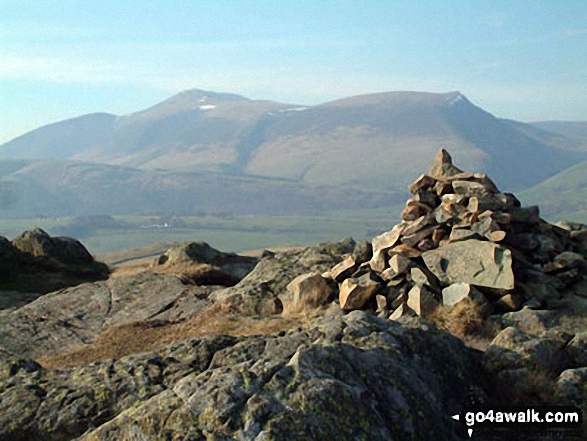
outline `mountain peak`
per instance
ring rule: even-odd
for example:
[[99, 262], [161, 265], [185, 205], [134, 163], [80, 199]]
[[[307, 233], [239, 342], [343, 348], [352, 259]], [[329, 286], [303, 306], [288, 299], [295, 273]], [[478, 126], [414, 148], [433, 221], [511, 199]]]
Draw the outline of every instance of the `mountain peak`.
[[187, 89], [175, 95], [166, 101], [177, 100], [197, 100], [198, 102], [215, 101], [248, 101], [249, 99], [243, 96], [237, 94], [216, 92], [194, 88], [192, 89]]
[[249, 99], [240, 95], [228, 93], [222, 93], [198, 89], [194, 88], [185, 90], [152, 107], [140, 112], [133, 114], [143, 117], [147, 115], [159, 117], [166, 114], [171, 114], [183, 111], [194, 110], [209, 110], [223, 103], [229, 103], [250, 101]]

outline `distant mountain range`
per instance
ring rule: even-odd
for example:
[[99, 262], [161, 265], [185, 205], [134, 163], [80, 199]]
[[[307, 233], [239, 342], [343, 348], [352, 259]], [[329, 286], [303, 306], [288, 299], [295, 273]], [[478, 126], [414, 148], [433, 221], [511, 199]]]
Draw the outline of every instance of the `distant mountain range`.
[[86, 115], [41, 127], [0, 146], [0, 215], [23, 215], [27, 213], [90, 214], [96, 213], [123, 214], [157, 211], [172, 212], [298, 213], [377, 206], [402, 197], [406, 187], [427, 164], [441, 146], [450, 151], [456, 163], [464, 169], [486, 171], [502, 189], [519, 191], [538, 184], [587, 158], [587, 123], [548, 122], [529, 124], [497, 118], [473, 104], [459, 92], [439, 94], [414, 92], [395, 92], [355, 96], [311, 107], [250, 99], [238, 95], [215, 93], [194, 89], [179, 94], [148, 109], [124, 117], [101, 113]]

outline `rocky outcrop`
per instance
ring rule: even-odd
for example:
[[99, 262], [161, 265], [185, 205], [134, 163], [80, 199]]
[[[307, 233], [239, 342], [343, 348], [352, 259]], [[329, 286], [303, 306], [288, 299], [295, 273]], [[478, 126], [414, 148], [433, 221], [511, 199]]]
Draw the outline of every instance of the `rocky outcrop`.
[[[106, 279], [109, 274], [108, 266], [100, 262], [96, 262], [84, 246], [77, 240], [65, 237], [52, 237], [42, 230], [38, 228], [32, 231], [26, 231], [11, 242], [0, 236], [0, 293], [14, 293], [9, 295], [2, 295], [2, 308], [18, 307], [43, 294], [83, 283]], [[14, 295], [18, 292], [23, 292], [22, 296]]]
[[11, 241], [18, 250], [36, 257], [50, 257], [56, 260], [67, 264], [80, 265], [93, 263], [94, 259], [85, 247], [80, 242], [75, 239], [67, 237], [52, 237], [40, 228], [37, 228], [32, 231], [26, 231]]
[[20, 266], [18, 255], [19, 255], [18, 250], [13, 246], [11, 242], [4, 237], [0, 236], [0, 275], [5, 277], [13, 274], [17, 272]]
[[89, 344], [105, 329], [142, 320], [175, 319], [193, 315], [210, 304], [198, 296], [198, 288], [185, 286], [177, 277], [158, 275], [148, 272], [89, 284], [84, 284], [45, 295], [25, 306], [0, 317], [0, 348], [23, 357], [35, 358], [48, 354], [69, 351]]
[[163, 265], [167, 267], [180, 266], [188, 264], [195, 265], [209, 265], [214, 269], [223, 273], [236, 282], [230, 284], [233, 285], [251, 272], [258, 262], [257, 258], [246, 256], [242, 256], [232, 253], [225, 253], [215, 249], [204, 242], [192, 242], [171, 248], [163, 255], [157, 259], [156, 265]]
[[216, 291], [211, 295], [210, 299], [232, 310], [247, 314], [268, 314], [279, 313], [283, 311], [283, 305], [279, 297], [286, 292], [287, 285], [299, 276], [311, 272], [323, 273], [342, 261], [345, 255], [352, 253], [357, 244], [351, 239], [344, 239], [338, 243], [325, 243], [299, 250], [286, 251], [281, 253], [271, 253], [264, 257], [250, 273], [234, 287]]
[[462, 411], [463, 397], [476, 395], [475, 376], [479, 367], [461, 342], [418, 321], [399, 324], [358, 311], [345, 315], [334, 311], [298, 330], [292, 330], [280, 336], [256, 337], [209, 337], [188, 341], [163, 350], [90, 365], [67, 371], [46, 371], [31, 361], [6, 359], [0, 372], [0, 439], [38, 440], [67, 440], [79, 437], [83, 440], [159, 439], [232, 439], [255, 440], [316, 439], [358, 439], [381, 440], [398, 439], [455, 440], [459, 429], [449, 416]]

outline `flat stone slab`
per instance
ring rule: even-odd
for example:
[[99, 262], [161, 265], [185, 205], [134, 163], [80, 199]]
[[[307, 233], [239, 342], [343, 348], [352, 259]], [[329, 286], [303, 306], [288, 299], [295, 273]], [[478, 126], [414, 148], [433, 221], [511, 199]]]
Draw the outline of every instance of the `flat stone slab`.
[[476, 240], [466, 240], [459, 242], [454, 242], [440, 248], [428, 251], [422, 254], [425, 264], [432, 273], [437, 276], [442, 283], [448, 285], [460, 282], [481, 286], [499, 289], [514, 289], [514, 275], [512, 269], [512, 256], [509, 250], [495, 243]]

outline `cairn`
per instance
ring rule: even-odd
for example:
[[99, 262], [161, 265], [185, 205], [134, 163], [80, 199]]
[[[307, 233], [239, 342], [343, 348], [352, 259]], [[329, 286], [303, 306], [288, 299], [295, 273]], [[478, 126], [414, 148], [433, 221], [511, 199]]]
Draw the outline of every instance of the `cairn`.
[[492, 180], [483, 173], [467, 173], [454, 166], [448, 151], [440, 150], [426, 175], [419, 176], [408, 188], [414, 196], [408, 200], [401, 215], [402, 221], [390, 230], [374, 238], [361, 253], [353, 253], [322, 276], [338, 284], [340, 306], [343, 310], [372, 309], [381, 316], [395, 320], [406, 315], [429, 316], [438, 306], [451, 307], [466, 299], [475, 302], [485, 314], [513, 311], [525, 306], [536, 308], [555, 308], [571, 285], [585, 280], [586, 258], [575, 251], [570, 231], [542, 220], [537, 206], [523, 207], [513, 194], [500, 192]]

